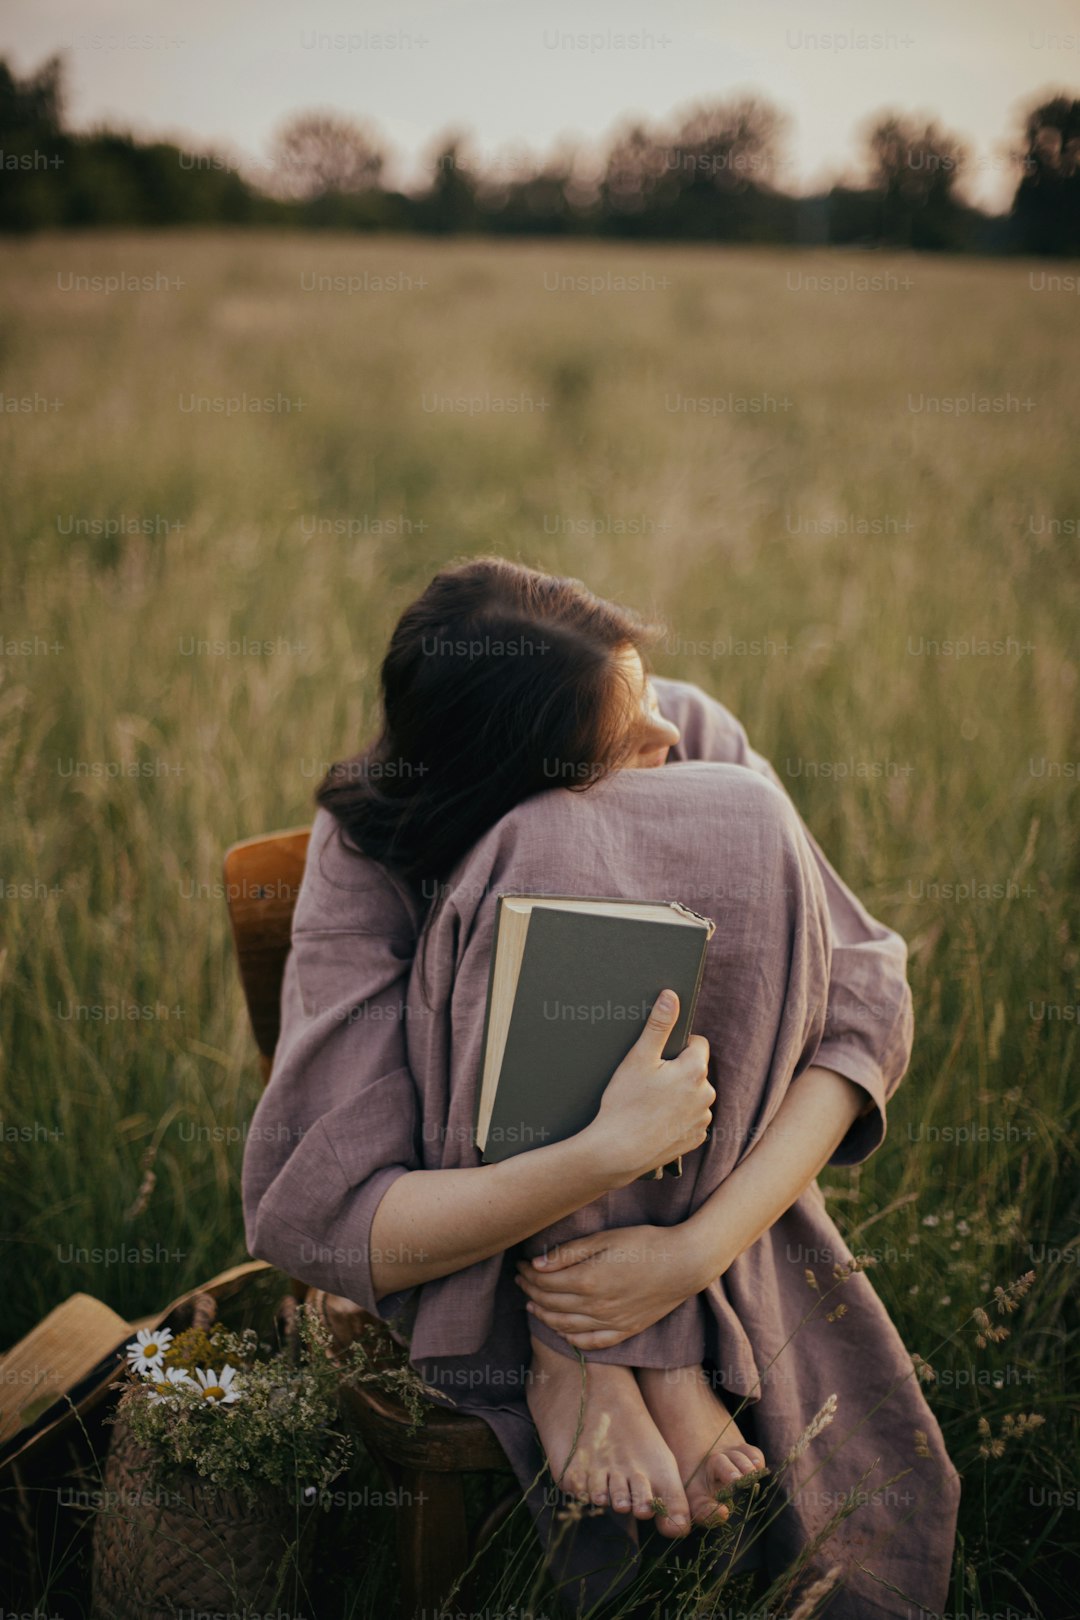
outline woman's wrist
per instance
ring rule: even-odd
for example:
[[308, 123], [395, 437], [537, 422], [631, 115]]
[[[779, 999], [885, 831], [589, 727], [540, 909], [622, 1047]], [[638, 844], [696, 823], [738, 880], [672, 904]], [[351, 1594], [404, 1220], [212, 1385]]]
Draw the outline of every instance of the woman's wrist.
[[625, 1156], [619, 1153], [617, 1145], [613, 1144], [607, 1123], [598, 1117], [594, 1121], [560, 1145], [570, 1151], [568, 1157], [577, 1167], [584, 1167], [585, 1176], [597, 1189], [589, 1201], [610, 1192], [618, 1190], [633, 1182], [639, 1172], [626, 1167]]
[[726, 1219], [724, 1188], [722, 1183], [702, 1207], [678, 1226], [678, 1264], [691, 1285], [689, 1292], [702, 1292], [724, 1274], [740, 1252], [732, 1249], [729, 1238], [735, 1221]]

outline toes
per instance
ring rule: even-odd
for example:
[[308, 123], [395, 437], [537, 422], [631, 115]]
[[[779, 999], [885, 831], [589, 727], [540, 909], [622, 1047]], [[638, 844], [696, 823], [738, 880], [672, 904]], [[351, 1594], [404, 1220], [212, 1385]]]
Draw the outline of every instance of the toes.
[[730, 1518], [730, 1509], [723, 1500], [717, 1501], [716, 1496], [731, 1500], [733, 1487], [746, 1478], [766, 1472], [763, 1454], [755, 1447], [741, 1446], [727, 1451], [714, 1453], [709, 1460], [709, 1474], [714, 1493], [713, 1498], [701, 1505], [692, 1499], [695, 1522], [718, 1525]]
[[689, 1505], [677, 1471], [673, 1468], [670, 1472], [666, 1470], [659, 1472], [654, 1478], [655, 1493], [660, 1505], [656, 1509], [656, 1524], [662, 1535], [670, 1537], [681, 1537], [689, 1531], [691, 1521]]
[[591, 1472], [588, 1477], [587, 1494], [593, 1505], [600, 1506], [606, 1506], [609, 1498], [608, 1472], [602, 1469]]
[[716, 1527], [726, 1521], [730, 1515], [730, 1510], [727, 1505], [707, 1496], [698, 1496], [691, 1494], [690, 1507], [694, 1523], [703, 1527]]
[[670, 1539], [680, 1539], [687, 1534], [691, 1522], [688, 1510], [685, 1514], [668, 1508], [664, 1498], [658, 1496], [655, 1500], [655, 1523], [660, 1534]]
[[743, 1470], [736, 1459], [735, 1454], [728, 1452], [713, 1453], [709, 1460], [708, 1470], [715, 1485], [722, 1487], [729, 1486], [742, 1476]]
[[686, 1493], [690, 1515], [695, 1525], [716, 1527], [729, 1517], [729, 1510], [725, 1504], [717, 1501], [717, 1493], [723, 1488], [713, 1465], [715, 1458], [710, 1458], [707, 1465], [698, 1471], [687, 1484]]
[[609, 1491], [611, 1505], [616, 1512], [629, 1512], [632, 1505], [632, 1493], [628, 1482], [625, 1476], [617, 1473], [609, 1473]]
[[654, 1511], [652, 1504], [653, 1492], [651, 1483], [643, 1472], [633, 1470], [628, 1479], [634, 1516], [644, 1518], [651, 1518]]
[[757, 1448], [745, 1446], [731, 1450], [727, 1454], [740, 1475], [756, 1472], [764, 1468], [764, 1456]]

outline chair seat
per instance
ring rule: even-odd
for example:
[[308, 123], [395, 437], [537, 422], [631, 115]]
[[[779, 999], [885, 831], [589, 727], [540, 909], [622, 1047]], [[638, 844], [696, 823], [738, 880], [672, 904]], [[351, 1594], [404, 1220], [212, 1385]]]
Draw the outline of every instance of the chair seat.
[[[432, 1401], [424, 1401], [421, 1426], [414, 1428], [411, 1413], [390, 1387], [365, 1384], [342, 1387], [343, 1403], [367, 1442], [393, 1463], [432, 1472], [489, 1471], [513, 1472], [492, 1429], [482, 1418], [452, 1410]], [[409, 1365], [404, 1348], [393, 1339], [387, 1324], [344, 1297], [310, 1287], [304, 1301], [326, 1324], [338, 1351], [362, 1336], [372, 1368], [399, 1371]]]
[[369, 1386], [353, 1386], [342, 1390], [343, 1403], [365, 1439], [396, 1464], [438, 1473], [451, 1473], [463, 1471], [512, 1472], [502, 1447], [488, 1424], [479, 1417], [440, 1408], [434, 1403], [427, 1404], [420, 1427], [410, 1433], [410, 1417], [405, 1407], [388, 1392]]

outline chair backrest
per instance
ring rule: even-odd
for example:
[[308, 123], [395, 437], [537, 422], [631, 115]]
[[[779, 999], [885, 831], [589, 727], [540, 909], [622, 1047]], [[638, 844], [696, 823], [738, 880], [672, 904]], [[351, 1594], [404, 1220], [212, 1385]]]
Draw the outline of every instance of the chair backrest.
[[246, 840], [233, 845], [224, 856], [225, 891], [243, 989], [257, 1047], [264, 1081], [269, 1077], [280, 1028], [280, 996], [285, 963], [291, 944], [291, 923], [305, 862], [311, 828], [296, 828]]

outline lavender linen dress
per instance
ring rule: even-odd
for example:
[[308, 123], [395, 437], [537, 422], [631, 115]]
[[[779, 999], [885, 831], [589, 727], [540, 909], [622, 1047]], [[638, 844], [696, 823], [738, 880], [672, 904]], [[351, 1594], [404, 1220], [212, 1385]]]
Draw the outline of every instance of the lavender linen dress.
[[[640, 1565], [639, 1538], [657, 1533], [610, 1509], [571, 1528], [554, 1520], [558, 1505], [526, 1403], [530, 1335], [512, 1261], [577, 1235], [639, 1223], [666, 1227], [688, 1218], [750, 1150], [809, 1064], [831, 1068], [864, 1088], [868, 1103], [829, 1162], [854, 1165], [874, 1152], [886, 1132], [886, 1106], [909, 1064], [914, 1021], [902, 938], [872, 918], [827, 862], [770, 765], [749, 746], [743, 726], [718, 702], [690, 682], [653, 677], [660, 708], [682, 731], [664, 767], [621, 771], [581, 794], [554, 785], [503, 816], [459, 863], [422, 960], [432, 1006], [424, 1005], [413, 955], [421, 916], [379, 864], [340, 845], [329, 813], [316, 813], [282, 992], [282, 1029], [272, 1074], [250, 1126], [243, 1168], [243, 1210], [251, 1253], [382, 1316], [409, 1345], [412, 1363], [434, 1389], [489, 1422], [508, 1454], [571, 1611], [621, 1590]], [[710, 1040], [710, 1078], [717, 1091], [710, 1140], [684, 1158], [683, 1178], [637, 1183], [605, 1196], [508, 1253], [376, 1301], [370, 1276], [370, 1228], [377, 1205], [394, 1179], [414, 1169], [478, 1165], [472, 1130], [496, 896], [500, 891], [674, 898], [715, 920], [693, 1028]], [[832, 1269], [852, 1259], [815, 1184], [712, 1285], [645, 1331], [586, 1359], [657, 1368], [703, 1361], [747, 1436], [775, 1467], [833, 1394], [837, 1417], [783, 1475], [787, 1501], [758, 1540], [757, 1560], [773, 1579], [827, 1527], [845, 1500], [858, 1504], [809, 1561], [807, 1580], [840, 1562], [843, 1582], [825, 1612], [833, 1620], [915, 1619], [945, 1606], [960, 1484], [897, 1331], [865, 1273], [836, 1284]], [[535, 1322], [531, 1330], [565, 1352], [561, 1337]]]

